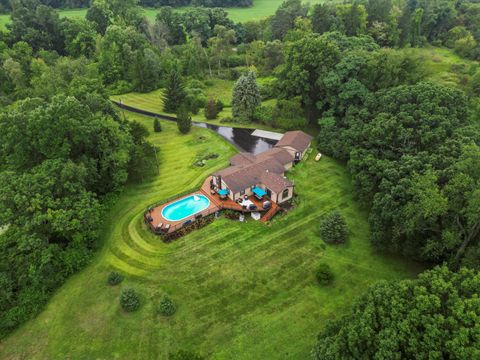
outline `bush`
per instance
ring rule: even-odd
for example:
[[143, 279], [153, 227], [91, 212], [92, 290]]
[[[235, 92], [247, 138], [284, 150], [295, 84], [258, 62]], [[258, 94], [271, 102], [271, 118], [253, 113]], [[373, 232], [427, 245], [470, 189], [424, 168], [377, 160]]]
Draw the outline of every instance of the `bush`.
[[319, 284], [325, 286], [331, 284], [334, 278], [334, 275], [329, 265], [325, 263], [322, 263], [318, 265], [316, 272], [316, 278]]
[[157, 133], [162, 131], [161, 123], [160, 123], [159, 119], [154, 119], [154, 125], [153, 123], [154, 132], [156, 132]]
[[109, 285], [114, 286], [120, 284], [123, 280], [123, 276], [117, 272], [113, 271], [109, 274], [107, 281]]
[[177, 125], [179, 130], [182, 134], [186, 134], [190, 131], [192, 124], [192, 120], [190, 115], [186, 109], [181, 109], [177, 115]]
[[278, 100], [273, 113], [273, 118], [274, 126], [287, 130], [301, 129], [307, 125], [307, 119], [302, 108], [300, 99], [299, 97], [287, 100]]
[[256, 121], [263, 124], [268, 125], [273, 125], [273, 112], [274, 108], [272, 106], [266, 105], [261, 105], [255, 110], [255, 114], [254, 116]]
[[176, 307], [174, 303], [169, 297], [165, 296], [161, 301], [159, 307], [159, 313], [163, 316], [172, 316], [176, 311]]
[[127, 312], [131, 312], [135, 311], [139, 308], [140, 304], [140, 300], [139, 296], [135, 290], [131, 288], [125, 288], [121, 290], [120, 299], [120, 305], [122, 306], [123, 310]]
[[320, 235], [326, 243], [344, 243], [347, 239], [348, 233], [348, 229], [347, 224], [343, 216], [337, 211], [332, 211], [326, 215], [320, 224]]
[[207, 102], [204, 112], [205, 113], [205, 117], [210, 120], [215, 119], [218, 115], [219, 112], [218, 109], [217, 105], [214, 99], [212, 98], [210, 98]]

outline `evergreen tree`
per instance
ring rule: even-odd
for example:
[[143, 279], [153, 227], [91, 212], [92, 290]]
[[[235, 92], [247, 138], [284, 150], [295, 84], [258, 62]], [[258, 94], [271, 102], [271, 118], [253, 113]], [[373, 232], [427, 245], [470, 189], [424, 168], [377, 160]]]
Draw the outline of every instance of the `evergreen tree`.
[[255, 71], [249, 71], [248, 73], [241, 76], [235, 84], [233, 90], [232, 109], [234, 118], [241, 121], [251, 121], [253, 118], [255, 110], [261, 103], [261, 97], [259, 88], [256, 79]]
[[170, 73], [168, 77], [167, 83], [163, 97], [164, 107], [164, 111], [168, 113], [173, 113], [179, 110], [179, 109], [184, 102], [186, 97], [185, 86], [179, 70], [175, 67]]
[[207, 102], [204, 112], [207, 119], [213, 119], [217, 118], [219, 112], [219, 108], [216, 101], [212, 98], [210, 98]]
[[178, 113], [177, 116], [177, 124], [179, 131], [183, 134], [185, 134], [189, 132], [191, 128], [192, 124], [192, 120], [190, 115], [187, 110], [183, 107], [182, 107]]

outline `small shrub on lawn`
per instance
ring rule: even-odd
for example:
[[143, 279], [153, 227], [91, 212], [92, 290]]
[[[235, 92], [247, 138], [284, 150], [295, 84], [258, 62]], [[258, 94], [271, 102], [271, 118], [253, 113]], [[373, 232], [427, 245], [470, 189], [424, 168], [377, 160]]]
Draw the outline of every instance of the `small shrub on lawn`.
[[120, 273], [113, 271], [109, 274], [107, 281], [109, 285], [114, 286], [119, 284], [123, 281], [123, 277]]
[[326, 215], [323, 219], [320, 224], [320, 235], [326, 243], [344, 243], [347, 239], [348, 233], [348, 229], [347, 224], [343, 216], [337, 211], [332, 211]]
[[189, 132], [191, 128], [192, 124], [192, 120], [190, 115], [186, 109], [182, 108], [177, 115], [177, 124], [179, 131], [183, 134], [185, 134]]
[[161, 301], [159, 307], [159, 313], [163, 316], [172, 316], [176, 311], [176, 307], [174, 303], [170, 298], [165, 296]]
[[334, 275], [329, 265], [325, 263], [322, 263], [318, 265], [316, 272], [316, 278], [319, 284], [325, 286], [331, 284], [334, 278]]
[[162, 129], [160, 121], [158, 119], [154, 119], [154, 132], [156, 132], [157, 133], [162, 131]]
[[139, 296], [135, 290], [131, 288], [125, 288], [121, 290], [120, 299], [120, 303], [125, 312], [131, 312], [135, 311], [139, 308], [140, 304], [140, 300]]

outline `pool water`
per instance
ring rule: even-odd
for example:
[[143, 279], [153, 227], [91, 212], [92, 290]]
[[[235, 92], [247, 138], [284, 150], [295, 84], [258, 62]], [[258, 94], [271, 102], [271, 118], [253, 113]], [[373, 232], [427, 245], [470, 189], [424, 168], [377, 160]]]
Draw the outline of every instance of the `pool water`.
[[210, 200], [206, 196], [199, 194], [195, 194], [176, 201], [164, 207], [162, 211], [162, 217], [169, 221], [179, 221], [183, 219], [187, 218], [200, 212], [208, 208], [210, 204]]

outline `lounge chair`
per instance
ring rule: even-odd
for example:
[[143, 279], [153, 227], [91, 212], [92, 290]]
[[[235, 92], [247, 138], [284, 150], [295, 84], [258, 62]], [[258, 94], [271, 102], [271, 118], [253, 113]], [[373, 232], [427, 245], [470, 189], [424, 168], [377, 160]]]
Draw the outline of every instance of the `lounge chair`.
[[164, 228], [162, 229], [166, 232], [168, 232], [169, 229], [171, 225], [170, 224], [166, 224]]

